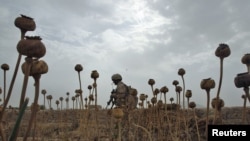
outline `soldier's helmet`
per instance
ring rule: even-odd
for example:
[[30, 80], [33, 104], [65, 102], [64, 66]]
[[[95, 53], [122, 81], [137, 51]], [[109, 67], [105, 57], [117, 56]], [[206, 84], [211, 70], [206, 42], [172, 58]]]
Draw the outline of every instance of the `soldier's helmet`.
[[118, 74], [113, 74], [111, 78], [113, 82], [114, 81], [121, 81], [122, 80], [122, 76], [121, 75], [117, 73]]

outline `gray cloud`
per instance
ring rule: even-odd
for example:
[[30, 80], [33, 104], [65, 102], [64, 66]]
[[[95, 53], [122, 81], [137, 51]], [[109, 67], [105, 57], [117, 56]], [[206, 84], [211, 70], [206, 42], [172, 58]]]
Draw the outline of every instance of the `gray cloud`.
[[[0, 23], [0, 46], [0, 63], [7, 63], [11, 66], [8, 75], [8, 82], [10, 82], [17, 57], [16, 45], [20, 38], [20, 32], [14, 25], [15, 18], [22, 14], [33, 17], [37, 25], [35, 32], [28, 32], [27, 35], [39, 35], [46, 46], [47, 52], [43, 59], [49, 64], [49, 72], [43, 75], [41, 81], [41, 89], [47, 89], [48, 94], [54, 94], [54, 100], [62, 96], [66, 97], [66, 92], [70, 92], [72, 97], [74, 94], [74, 90], [79, 88], [77, 74], [74, 69], [75, 64], [82, 64], [84, 68], [82, 75], [84, 92], [84, 96], [88, 95], [87, 86], [93, 83], [90, 74], [92, 70], [97, 70], [100, 74], [98, 81], [98, 90], [99, 96], [98, 100], [101, 105], [105, 106], [112, 88], [110, 76], [114, 73], [122, 73], [125, 82], [137, 88], [139, 93], [145, 93], [151, 96], [151, 89], [147, 83], [148, 79], [152, 78], [156, 80], [156, 87], [160, 88], [165, 85], [170, 89], [168, 99], [175, 96], [175, 91], [171, 81], [178, 80], [182, 84], [181, 79], [177, 72], [179, 68], [185, 68], [186, 89], [190, 89], [194, 92], [192, 99], [201, 105], [205, 105], [206, 101], [206, 95], [199, 85], [202, 79], [212, 77], [218, 84], [219, 74], [219, 60], [213, 53], [220, 43], [225, 43], [229, 44], [231, 51], [231, 55], [224, 60], [224, 72], [223, 85], [221, 91], [221, 97], [224, 99], [226, 106], [241, 106], [242, 102], [241, 97], [243, 90], [239, 89], [234, 86], [233, 80], [237, 73], [246, 71], [246, 67], [242, 64], [240, 60], [243, 55], [249, 51], [248, 48], [249, 43], [248, 39], [250, 35], [248, 27], [250, 20], [248, 13], [249, 2], [244, 0], [239, 2], [230, 0], [216, 1], [181, 1], [177, 0], [167, 1], [162, 0], [148, 1], [136, 1], [132, 0], [126, 1], [61, 1], [26, 1], [4, 1], [0, 7], [0, 18], [2, 19]], [[12, 98], [10, 104], [17, 106], [22, 84], [23, 74], [19, 72]], [[33, 97], [33, 82], [32, 78], [29, 82], [28, 92], [27, 96]], [[211, 91], [213, 98], [217, 91], [217, 87]], [[0, 80], [0, 86], [3, 87], [3, 82]], [[42, 102], [42, 96], [39, 101]]]

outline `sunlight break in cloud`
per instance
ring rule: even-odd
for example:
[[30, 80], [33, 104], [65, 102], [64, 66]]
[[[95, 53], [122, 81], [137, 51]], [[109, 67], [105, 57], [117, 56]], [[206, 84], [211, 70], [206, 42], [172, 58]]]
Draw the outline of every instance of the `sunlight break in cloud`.
[[[181, 63], [182, 65], [182, 67], [191, 66], [191, 65], [196, 66], [194, 65], [203, 64], [196, 68], [200, 71], [205, 71], [207, 68], [208, 67], [207, 64], [212, 64], [207, 62], [209, 62], [214, 61], [212, 60], [216, 57], [212, 56], [214, 55], [214, 51], [213, 50], [209, 50], [209, 51], [197, 53], [196, 54], [192, 54], [189, 52], [188, 52], [184, 54], [177, 54], [171, 53], [171, 52], [166, 54], [163, 58], [164, 61], [159, 62], [159, 64], [157, 65], [160, 70], [164, 70], [166, 72], [172, 72], [176, 71], [177, 68], [175, 67], [180, 66]], [[201, 63], [205, 61], [206, 61], [206, 63]]]

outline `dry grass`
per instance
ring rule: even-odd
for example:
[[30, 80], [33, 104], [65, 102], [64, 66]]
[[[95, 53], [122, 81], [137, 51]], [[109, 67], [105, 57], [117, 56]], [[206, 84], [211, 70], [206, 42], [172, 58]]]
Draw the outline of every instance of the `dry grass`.
[[[206, 140], [205, 134], [206, 118], [205, 109], [195, 109], [195, 114], [192, 109], [186, 110], [181, 110], [183, 109], [172, 111], [170, 110], [166, 111], [162, 109], [160, 110], [156, 108], [152, 108], [150, 109], [137, 109], [129, 113], [126, 113], [121, 122], [121, 135], [122, 139], [127, 139], [133, 141], [146, 140], [161, 141], [180, 141], [184, 140], [189, 141], [202, 141]], [[36, 120], [36, 131], [35, 133], [32, 126], [32, 131], [28, 140], [45, 141], [84, 141], [95, 140], [102, 141], [117, 140], [118, 130], [116, 119], [109, 115], [107, 110], [101, 110], [97, 111], [93, 110], [88, 111], [86, 110], [48, 110], [44, 111], [39, 111]], [[230, 108], [224, 108], [224, 113], [222, 109], [221, 124], [226, 124], [233, 121], [237, 124], [241, 124], [241, 116], [234, 118], [231, 114], [234, 110], [241, 113], [240, 108], [236, 109]], [[8, 137], [10, 133], [17, 116], [17, 112], [7, 110], [5, 118], [4, 130]], [[21, 140], [26, 130], [30, 114], [27, 110], [21, 124], [18, 140]], [[209, 123], [212, 124], [213, 118], [213, 110], [211, 110], [209, 114]], [[247, 123], [249, 124], [250, 113], [248, 107], [247, 112]], [[95, 118], [97, 116], [100, 124], [97, 125]]]

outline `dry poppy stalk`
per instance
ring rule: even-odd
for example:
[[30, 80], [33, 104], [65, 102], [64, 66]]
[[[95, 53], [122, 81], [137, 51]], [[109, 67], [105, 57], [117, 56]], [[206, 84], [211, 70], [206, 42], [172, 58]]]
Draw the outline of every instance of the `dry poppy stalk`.
[[[16, 18], [14, 22], [15, 26], [19, 28], [21, 32], [21, 39], [24, 39], [25, 34], [27, 31], [31, 31], [35, 30], [36, 25], [35, 24], [34, 20], [31, 18], [24, 15], [21, 15], [21, 17]], [[22, 55], [22, 54], [19, 53], [18, 56], [16, 64], [13, 75], [11, 81], [8, 91], [7, 96], [4, 102], [3, 109], [3, 110], [0, 114], [0, 121], [2, 121], [2, 118], [6, 107], [11, 96], [12, 90], [15, 82], [16, 76], [18, 72], [19, 67]], [[2, 137], [4, 141], [6, 140], [5, 137]], [[1, 131], [0, 132], [2, 132], [2, 129], [0, 128]]]
[[84, 98], [85, 104], [85, 109], [89, 108], [88, 107], [88, 103], [87, 105], [88, 99], [87, 97]]
[[242, 118], [242, 123], [244, 124], [246, 120], [246, 99], [247, 99], [245, 94], [243, 94], [242, 97], [244, 101], [243, 103], [243, 107]]
[[43, 94], [44, 98], [44, 107], [46, 110], [45, 103], [45, 96], [47, 92], [44, 88], [41, 92]]
[[172, 96], [170, 99], [169, 99], [171, 103], [171, 107], [170, 107], [172, 111], [172, 107], [174, 99]]
[[[40, 90], [40, 81], [41, 75], [47, 73], [48, 71], [48, 66], [46, 62], [42, 60], [40, 60], [32, 62], [30, 69], [29, 74], [30, 75], [34, 78], [35, 82], [35, 92], [34, 101], [34, 105], [38, 105], [39, 94]], [[24, 137], [24, 141], [25, 140], [28, 138], [30, 131], [31, 128], [36, 116], [37, 112], [36, 108], [35, 110], [32, 111], [28, 126], [26, 133]], [[25, 74], [27, 75], [26, 69], [22, 69]], [[26, 62], [21, 66], [23, 67], [28, 62]], [[23, 68], [27, 68], [29, 67], [25, 67]]]
[[148, 83], [151, 87], [153, 95], [154, 97], [154, 90], [153, 85], [155, 84], [155, 80], [154, 79], [150, 79], [149, 78]]
[[191, 90], [187, 90], [185, 95], [187, 99], [188, 104], [187, 102], [188, 106], [189, 105], [189, 101], [192, 96], [192, 91]]
[[250, 54], [248, 53], [246, 54], [242, 57], [241, 62], [247, 66], [248, 73], [250, 73]]
[[143, 107], [141, 108], [144, 108], [144, 104], [145, 98], [146, 100], [145, 94], [141, 93], [143, 94], [140, 94], [139, 98], [142, 102], [141, 106]]
[[75, 100], [75, 96], [72, 96], [71, 100], [73, 101], [73, 109], [74, 111], [74, 107], [75, 103], [74, 105]]
[[163, 106], [163, 101], [162, 100], [158, 100], [157, 105], [158, 109], [161, 109]]
[[59, 110], [59, 106], [60, 102], [59, 100], [56, 100], [55, 103], [57, 106], [57, 110]]
[[[168, 91], [168, 87], [167, 86], [163, 86], [162, 88], [161, 86], [160, 92], [163, 93], [164, 97], [164, 104], [167, 105], [167, 101], [166, 94]], [[160, 99], [161, 99], [161, 98], [160, 97]]]
[[112, 111], [112, 113], [113, 117], [117, 119], [118, 127], [118, 136], [117, 141], [121, 141], [121, 121], [124, 115], [123, 109], [121, 108], [114, 108]]
[[157, 100], [157, 97], [160, 91], [158, 88], [155, 88], [154, 93], [154, 98], [155, 96]]
[[174, 100], [174, 98], [172, 96], [170, 99], [171, 105]]
[[222, 83], [223, 73], [223, 62], [224, 58], [228, 57], [231, 53], [229, 46], [226, 44], [222, 44], [224, 43], [220, 44], [219, 45], [216, 50], [215, 53], [216, 56], [220, 58], [220, 73], [219, 84], [216, 97], [217, 101], [214, 102], [216, 102], [215, 105], [216, 109], [215, 107], [216, 110], [215, 111], [213, 123], [215, 123], [216, 118], [218, 110], [217, 112], [218, 107], [217, 109], [219, 98], [220, 92]]
[[[76, 96], [75, 94], [76, 98], [76, 101], [77, 105], [76, 106], [80, 105], [79, 106], [80, 109], [83, 108], [82, 105], [83, 102], [80, 101], [82, 101], [81, 98], [82, 94], [82, 90], [81, 89], [77, 89], [75, 90]], [[79, 98], [80, 96], [80, 100]], [[76, 108], [78, 108], [77, 106]]]
[[185, 70], [182, 68], [181, 67], [178, 71], [178, 75], [180, 75], [182, 79], [183, 83], [183, 107], [185, 110], [185, 83], [184, 78]]
[[70, 108], [69, 107], [68, 102], [69, 102], [69, 98], [67, 98], [69, 97], [65, 98], [66, 104], [66, 109]]
[[214, 88], [215, 86], [215, 81], [213, 79], [209, 78], [205, 79], [203, 79], [200, 84], [201, 89], [204, 89], [206, 91], [207, 95], [207, 103], [206, 118], [206, 129], [205, 134], [206, 132], [206, 136], [207, 138], [208, 128], [208, 117], [209, 111], [210, 97], [210, 90]]
[[9, 69], [9, 65], [5, 63], [1, 65], [2, 70], [3, 68], [4, 74], [4, 91], [3, 96], [4, 94], [3, 98], [3, 102], [4, 102], [6, 98], [5, 99], [6, 93], [6, 71], [10, 70]]
[[51, 105], [51, 101], [53, 98], [53, 96], [51, 95], [47, 95], [46, 98], [48, 102], [49, 108], [50, 109], [52, 109]]
[[95, 89], [93, 89], [95, 92], [95, 107], [97, 111], [97, 85], [96, 81], [98, 77], [99, 79], [99, 72], [98, 74], [97, 70], [93, 70], [91, 73], [91, 78], [94, 79], [93, 88]]
[[[97, 126], [96, 130], [97, 132], [98, 137], [99, 135], [99, 127], [98, 129], [99, 125], [98, 114], [96, 113], [98, 109], [99, 110], [97, 106], [97, 84], [96, 82], [98, 77], [99, 79], [99, 74], [97, 70], [93, 70], [90, 75], [90, 76], [94, 81], [93, 86], [92, 84], [93, 88], [93, 92], [92, 90], [93, 93], [89, 95], [89, 101], [95, 101], [95, 119]], [[90, 111], [87, 111], [87, 115], [88, 113]]]
[[59, 99], [61, 102], [61, 111], [63, 107], [63, 101], [64, 99], [65, 98], [61, 97]]
[[157, 101], [156, 97], [152, 97], [151, 99], [151, 103], [152, 103], [154, 107], [155, 105], [157, 102]]
[[[216, 97], [214, 98], [213, 98], [211, 103], [212, 107], [213, 108], [217, 111], [219, 112], [219, 118], [221, 118], [220, 113], [221, 115], [221, 108], [224, 107], [224, 103], [223, 99], [219, 99], [221, 98], [217, 99]], [[217, 114], [214, 118], [213, 123], [214, 121], [214, 125], [216, 120], [217, 120], [217, 116], [218, 116]]]
[[182, 90], [182, 87], [180, 86], [176, 86], [176, 89], [175, 89], [177, 96], [177, 102], [178, 100], [177, 105], [178, 103], [180, 107], [180, 94]]
[[[179, 83], [179, 81], [175, 80], [171, 83], [175, 86], [175, 90], [176, 88]], [[176, 92], [177, 97], [176, 101], [177, 105], [179, 101], [177, 100], [179, 100], [178, 95]]]
[[[75, 71], [79, 72], [78, 73], [79, 82], [80, 90], [82, 90], [81, 81], [80, 73], [83, 69], [82, 65], [80, 64], [76, 64], [75, 67]], [[82, 94], [81, 92], [80, 97], [81, 101], [80, 108], [81, 110], [81, 106], [83, 109], [83, 101]]]
[[80, 94], [78, 93], [76, 93], [75, 97], [76, 103], [75, 104], [75, 108], [78, 109], [79, 99]]
[[195, 110], [196, 106], [196, 103], [192, 101], [193, 102], [190, 102], [188, 106], [189, 106], [189, 109], [190, 107], [193, 111], [193, 115], [195, 120], [197, 133], [198, 139], [198, 141], [200, 141], [200, 135], [198, 125], [196, 114]]
[[67, 105], [67, 109], [69, 109], [69, 103], [68, 103], [70, 98], [69, 97], [70, 93], [68, 91], [66, 94], [67, 96], [67, 100], [66, 98], [67, 102], [66, 100]]
[[[170, 90], [166, 87], [168, 86], [163, 86], [160, 90], [161, 94], [162, 92], [164, 96], [164, 103], [166, 106], [166, 93]], [[160, 99], [161, 99], [161, 98], [160, 97]]]

